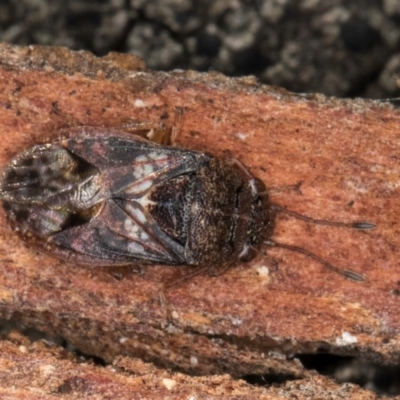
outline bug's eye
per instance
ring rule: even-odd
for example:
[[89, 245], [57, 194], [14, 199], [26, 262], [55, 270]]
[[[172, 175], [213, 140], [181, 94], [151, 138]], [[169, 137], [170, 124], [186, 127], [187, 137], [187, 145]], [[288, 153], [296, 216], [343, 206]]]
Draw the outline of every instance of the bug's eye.
[[253, 178], [257, 187], [260, 193], [261, 192], [266, 191], [266, 187], [264, 183], [261, 179], [257, 178]]
[[246, 246], [243, 250], [239, 256], [239, 260], [242, 262], [247, 262], [251, 261], [257, 256], [258, 252], [255, 248], [250, 246]]
[[262, 180], [261, 180], [257, 178], [254, 178], [250, 180], [251, 190], [252, 188], [252, 193], [253, 197], [256, 197], [267, 192], [266, 186], [265, 185]]

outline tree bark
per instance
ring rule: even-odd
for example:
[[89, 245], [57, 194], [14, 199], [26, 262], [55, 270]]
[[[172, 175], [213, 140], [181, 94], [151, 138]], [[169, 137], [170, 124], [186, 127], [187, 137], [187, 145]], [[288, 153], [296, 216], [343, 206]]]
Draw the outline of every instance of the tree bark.
[[[192, 71], [156, 72], [146, 70], [142, 61], [134, 56], [112, 55], [98, 59], [88, 53], [75, 52], [60, 48], [18, 47], [1, 44], [0, 49], [0, 166], [6, 165], [14, 155], [35, 144], [47, 142], [59, 137], [61, 128], [81, 125], [117, 127], [139, 122], [162, 123], [180, 128], [174, 146], [236, 158], [271, 189], [272, 201], [291, 210], [314, 218], [348, 222], [364, 220], [376, 223], [376, 229], [363, 232], [345, 228], [314, 225], [285, 215], [278, 215], [272, 240], [298, 246], [313, 252], [337, 266], [355, 271], [366, 277], [366, 282], [361, 283], [346, 279], [303, 255], [265, 246], [255, 260], [247, 264], [238, 263], [220, 277], [201, 275], [170, 289], [167, 293], [175, 324], [166, 327], [165, 309], [158, 302], [158, 289], [175, 275], [174, 268], [163, 266], [146, 267], [143, 275], [128, 272], [122, 280], [115, 280], [108, 269], [83, 267], [55, 259], [25, 245], [9, 227], [3, 209], [0, 216], [0, 313], [27, 326], [62, 336], [84, 353], [100, 357], [110, 363], [118, 357], [137, 357], [158, 365], [197, 375], [228, 373], [234, 377], [272, 373], [311, 379], [309, 374], [293, 356], [306, 353], [327, 352], [333, 354], [354, 356], [385, 364], [397, 363], [400, 355], [399, 318], [400, 269], [398, 265], [400, 172], [399, 161], [400, 113], [391, 103], [363, 100], [341, 100], [320, 95], [297, 95], [278, 88], [259, 85], [254, 78], [228, 78], [216, 73], [197, 73]], [[269, 268], [270, 255], [280, 261], [277, 271]], [[284, 189], [301, 182], [300, 191]]]

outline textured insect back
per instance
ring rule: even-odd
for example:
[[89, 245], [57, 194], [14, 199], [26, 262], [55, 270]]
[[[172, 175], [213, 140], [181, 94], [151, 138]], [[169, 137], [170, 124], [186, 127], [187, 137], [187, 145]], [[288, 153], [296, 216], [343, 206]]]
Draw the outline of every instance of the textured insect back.
[[24, 240], [57, 257], [89, 265], [153, 264], [211, 266], [214, 270], [225, 265], [230, 265], [239, 259], [255, 257], [269, 214], [267, 193], [258, 193], [260, 183], [240, 168], [228, 161], [202, 153], [158, 145], [132, 134], [105, 128], [81, 127], [67, 130], [67, 138], [56, 142], [32, 147], [14, 158], [4, 172], [0, 188], [0, 196], [13, 226]]

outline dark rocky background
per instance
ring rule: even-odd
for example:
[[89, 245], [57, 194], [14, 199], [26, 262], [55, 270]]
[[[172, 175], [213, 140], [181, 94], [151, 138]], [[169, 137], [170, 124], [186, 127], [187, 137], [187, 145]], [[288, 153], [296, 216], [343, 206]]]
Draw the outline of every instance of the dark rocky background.
[[[142, 57], [151, 69], [168, 71], [177, 68], [203, 71], [216, 70], [230, 76], [255, 75], [263, 83], [281, 86], [296, 92], [316, 92], [342, 97], [386, 98], [399, 96], [396, 80], [400, 73], [400, 0], [152, 0], [0, 0], [0, 41], [22, 45], [38, 44], [64, 46], [77, 50], [88, 50], [101, 57], [111, 51], [133, 53]], [[355, 359], [331, 358], [311, 355], [302, 359], [303, 365], [334, 377], [339, 381], [352, 381], [380, 393], [391, 394], [400, 393], [399, 369], [364, 364]], [[265, 377], [249, 377], [248, 381], [257, 384], [268, 382]]]
[[400, 0], [159, 0], [0, 0], [0, 40], [21, 45], [36, 44], [65, 46], [76, 50], [87, 49], [100, 56], [112, 51], [135, 53], [143, 57], [149, 67], [156, 70], [193, 69], [202, 71], [215, 70], [231, 76], [256, 75], [261, 82], [281, 86], [295, 92], [316, 92], [343, 97], [357, 96], [375, 98], [395, 97], [399, 95], [395, 80], [400, 72]]

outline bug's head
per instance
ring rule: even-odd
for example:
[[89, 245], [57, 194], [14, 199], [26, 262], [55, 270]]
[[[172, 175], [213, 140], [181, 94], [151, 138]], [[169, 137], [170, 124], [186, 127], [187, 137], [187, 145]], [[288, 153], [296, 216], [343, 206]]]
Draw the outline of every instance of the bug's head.
[[247, 213], [249, 220], [246, 236], [241, 253], [239, 255], [239, 260], [245, 262], [250, 261], [255, 258], [258, 253], [258, 249], [263, 241], [271, 236], [274, 227], [275, 215], [275, 211], [271, 206], [267, 190], [265, 184], [260, 179], [252, 177], [247, 182], [248, 187], [247, 190], [249, 198], [248, 203], [249, 209]]

